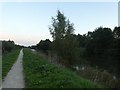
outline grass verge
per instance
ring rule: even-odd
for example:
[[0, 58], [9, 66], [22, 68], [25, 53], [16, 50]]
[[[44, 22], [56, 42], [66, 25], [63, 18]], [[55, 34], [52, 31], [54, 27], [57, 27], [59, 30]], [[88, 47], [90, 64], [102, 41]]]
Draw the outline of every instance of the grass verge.
[[2, 56], [2, 79], [4, 79], [4, 78], [7, 74], [17, 59], [17, 58], [19, 54], [20, 50], [14, 50]]
[[25, 80], [25, 84], [26, 88], [100, 88], [101, 86], [94, 83], [90, 81], [84, 79], [78, 76], [73, 72], [69, 70], [62, 68], [59, 67], [49, 63], [48, 62], [38, 55], [37, 54], [33, 54], [30, 50], [24, 49], [23, 63], [24, 69]]

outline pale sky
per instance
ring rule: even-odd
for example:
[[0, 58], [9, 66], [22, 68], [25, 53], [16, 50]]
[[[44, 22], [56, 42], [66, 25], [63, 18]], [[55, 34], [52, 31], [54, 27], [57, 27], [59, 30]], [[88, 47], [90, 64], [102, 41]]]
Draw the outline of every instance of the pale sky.
[[119, 0], [118, 7], [118, 26], [120, 26], [120, 2]]
[[106, 27], [108, 27], [112, 29], [116, 26], [118, 26], [118, 3], [116, 2], [72, 2], [71, 3], [65, 2], [41, 2], [23, 2], [19, 3], [15, 2], [1, 2], [0, 5], [0, 40], [14, 40], [16, 44], [25, 45], [25, 46], [37, 44], [41, 39], [43, 40], [48, 39], [52, 40], [48, 27], [51, 25], [51, 18], [52, 16], [55, 17], [58, 9], [62, 12], [63, 12], [66, 17], [73, 23], [74, 23], [75, 33], [76, 34], [84, 34], [88, 32], [88, 31], [92, 31], [96, 28], [101, 26]]

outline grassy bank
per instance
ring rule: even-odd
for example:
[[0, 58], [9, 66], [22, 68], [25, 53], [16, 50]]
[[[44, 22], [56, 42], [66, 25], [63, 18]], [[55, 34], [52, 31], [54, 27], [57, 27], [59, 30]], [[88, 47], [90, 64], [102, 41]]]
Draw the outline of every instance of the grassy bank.
[[20, 50], [14, 50], [8, 53], [3, 55], [2, 58], [2, 78], [4, 78], [7, 74], [17, 59], [17, 58], [19, 54]]
[[26, 88], [30, 88], [28, 87], [35, 88], [99, 88], [100, 86], [96, 84], [82, 78], [78, 76], [73, 72], [69, 70], [62, 68], [59, 67], [49, 63], [41, 57], [39, 55], [35, 54], [33, 54], [30, 50], [24, 49], [23, 66], [24, 66], [25, 82]]

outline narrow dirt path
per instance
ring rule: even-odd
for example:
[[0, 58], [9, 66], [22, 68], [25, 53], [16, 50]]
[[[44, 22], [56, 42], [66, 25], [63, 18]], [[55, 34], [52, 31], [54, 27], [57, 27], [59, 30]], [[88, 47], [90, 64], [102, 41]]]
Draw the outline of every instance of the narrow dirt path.
[[10, 71], [9, 71], [2, 84], [2, 88], [24, 88], [24, 82], [23, 69], [22, 61], [23, 57], [23, 48], [20, 52], [20, 53], [17, 60], [13, 66], [12, 67]]

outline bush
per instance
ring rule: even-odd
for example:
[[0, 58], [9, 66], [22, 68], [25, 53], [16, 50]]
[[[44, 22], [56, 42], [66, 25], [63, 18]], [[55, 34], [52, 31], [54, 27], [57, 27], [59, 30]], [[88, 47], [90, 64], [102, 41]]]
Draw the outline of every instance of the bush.
[[83, 71], [81, 66], [80, 68], [77, 72], [78, 75], [79, 73], [79, 75], [92, 81], [100, 84], [105, 86], [106, 87], [112, 88], [116, 88], [120, 87], [119, 85], [120, 81], [119, 79], [114, 79], [112, 75], [105, 70], [103, 71], [101, 71], [97, 69], [92, 68], [92, 67], [87, 66], [83, 68], [85, 69]]

